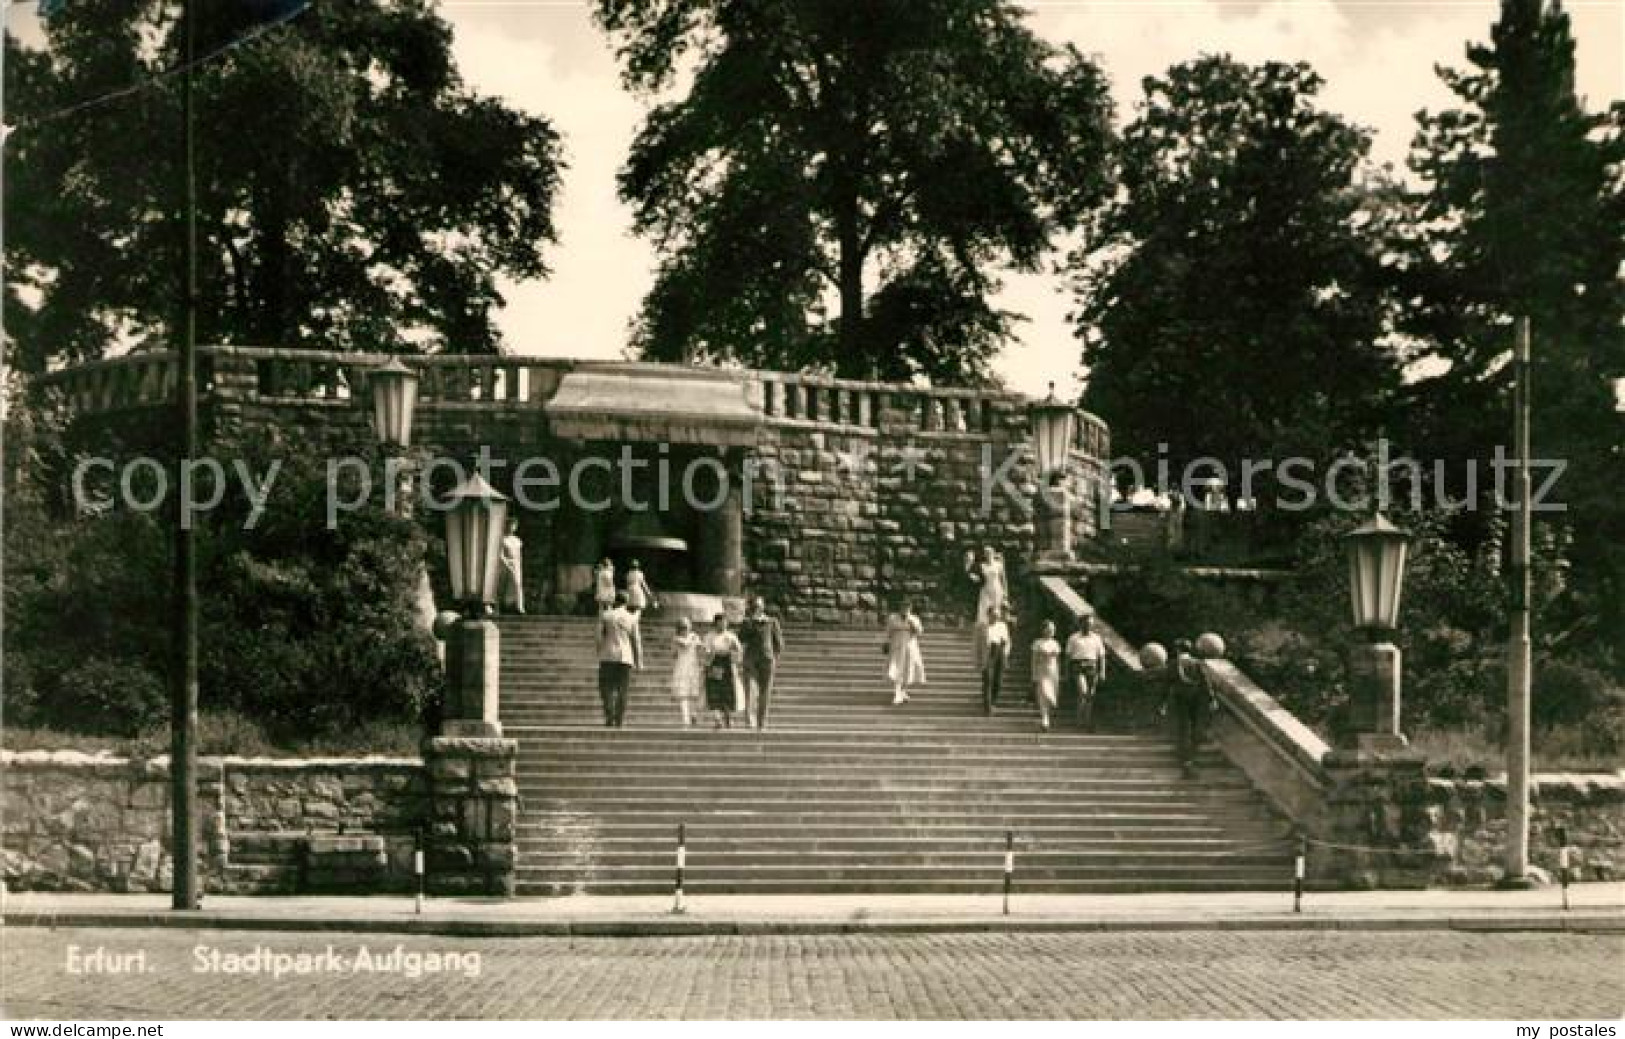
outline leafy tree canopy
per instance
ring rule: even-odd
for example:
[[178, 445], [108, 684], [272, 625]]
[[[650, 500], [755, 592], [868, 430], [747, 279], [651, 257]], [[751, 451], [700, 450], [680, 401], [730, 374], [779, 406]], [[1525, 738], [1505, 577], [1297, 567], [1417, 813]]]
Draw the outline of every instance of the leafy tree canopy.
[[[200, 341], [340, 349], [494, 351], [501, 343], [491, 312], [501, 301], [495, 277], [545, 277], [543, 246], [556, 238], [551, 213], [562, 167], [559, 138], [547, 120], [520, 113], [466, 88], [450, 56], [451, 31], [428, 0], [349, 0], [314, 6], [283, 25], [219, 52], [196, 72]], [[33, 52], [7, 37], [8, 117], [18, 127], [8, 140], [6, 211], [13, 345], [20, 365], [36, 371], [52, 360], [95, 358], [113, 341], [165, 344], [180, 307], [182, 220], [181, 21], [170, 0], [74, 0], [48, 22], [48, 48]], [[243, 29], [211, 21], [198, 24], [199, 52], [207, 55]], [[90, 103], [140, 82], [147, 85], [99, 103]], [[215, 19], [228, 5], [201, 5]]]
[[1533, 334], [1533, 446], [1536, 457], [1563, 460], [1569, 469], [1549, 500], [1567, 505], [1567, 515], [1536, 517], [1543, 524], [1557, 523], [1572, 532], [1573, 595], [1557, 603], [1547, 622], [1603, 637], [1615, 662], [1625, 663], [1625, 506], [1617, 495], [1625, 448], [1612, 385], [1625, 367], [1625, 103], [1604, 112], [1589, 112], [1575, 92], [1574, 40], [1561, 6], [1534, 0], [1506, 0], [1487, 44], [1470, 45], [1466, 70], [1439, 69], [1458, 101], [1456, 107], [1422, 116], [1410, 163], [1425, 185], [1413, 200], [1417, 213], [1403, 250], [1407, 329], [1434, 361], [1435, 374], [1411, 388], [1411, 439], [1455, 461], [1490, 459], [1495, 445], [1511, 446], [1512, 419], [1510, 350], [1514, 317], [1529, 316]]
[[1176, 65], [1162, 78], [1148, 78], [1138, 116], [1125, 130], [1119, 153], [1120, 192], [1098, 215], [1091, 249], [1074, 257], [1085, 361], [1091, 368], [1085, 404], [1111, 424], [1118, 449], [1153, 465], [1163, 442], [1176, 475], [1191, 460], [1210, 455], [1228, 467], [1232, 494], [1242, 458], [1326, 457], [1355, 443], [1375, 425], [1376, 408], [1398, 380], [1391, 354], [1381, 343], [1385, 319], [1380, 258], [1370, 226], [1383, 220], [1382, 187], [1363, 184], [1369, 135], [1314, 103], [1322, 81], [1307, 65], [1274, 63], [1250, 66], [1220, 55]]
[[656, 242], [663, 259], [636, 326], [636, 346], [653, 359], [698, 357], [785, 368], [825, 367], [847, 376], [979, 380], [1010, 329], [1012, 317], [989, 304], [1000, 266], [1037, 270], [1055, 229], [1069, 225], [1103, 193], [1111, 108], [1102, 71], [1073, 49], [1057, 50], [1034, 36], [1009, 0], [633, 0], [597, 0], [596, 17], [616, 43], [629, 87], [653, 96], [684, 82], [681, 96], [652, 108], [620, 177], [621, 195], [635, 207], [637, 231]]

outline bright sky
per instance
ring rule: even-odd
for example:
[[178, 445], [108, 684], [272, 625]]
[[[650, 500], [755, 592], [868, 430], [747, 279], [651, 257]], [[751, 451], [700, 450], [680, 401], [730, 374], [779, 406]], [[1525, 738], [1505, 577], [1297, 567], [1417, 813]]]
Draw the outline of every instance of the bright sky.
[[[470, 84], [551, 118], [564, 135], [569, 161], [558, 219], [562, 242], [549, 254], [555, 273], [548, 282], [510, 285], [501, 323], [510, 347], [518, 353], [613, 358], [624, 350], [627, 326], [652, 278], [653, 254], [628, 233], [629, 212], [615, 197], [614, 179], [644, 109], [622, 89], [608, 44], [592, 24], [586, 0], [445, 0], [443, 12], [456, 29], [456, 55]], [[1376, 130], [1376, 158], [1402, 166], [1417, 109], [1443, 106], [1449, 98], [1432, 71], [1436, 63], [1463, 65], [1466, 41], [1486, 39], [1499, 5], [1493, 0], [1027, 0], [1037, 32], [1098, 56], [1112, 77], [1121, 115], [1126, 115], [1140, 93], [1140, 80], [1199, 53], [1226, 51], [1243, 60], [1309, 60], [1326, 81], [1324, 104]], [[1052, 378], [1064, 387], [1078, 369], [1078, 352], [1065, 318], [1070, 305], [1058, 276], [1010, 278], [999, 305], [1029, 317], [997, 366], [1015, 388], [1039, 393]], [[1625, 95], [1625, 0], [1571, 0], [1566, 4], [1577, 37], [1580, 89], [1595, 109]]]

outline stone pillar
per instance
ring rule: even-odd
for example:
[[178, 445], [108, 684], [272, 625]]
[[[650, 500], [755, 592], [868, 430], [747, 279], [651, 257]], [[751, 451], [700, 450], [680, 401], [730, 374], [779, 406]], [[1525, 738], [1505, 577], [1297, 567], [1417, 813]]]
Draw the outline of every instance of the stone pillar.
[[1310, 845], [1311, 874], [1317, 879], [1353, 889], [1426, 887], [1436, 871], [1448, 864], [1448, 857], [1436, 846], [1429, 809], [1429, 789], [1422, 755], [1404, 752], [1386, 754], [1335, 749], [1324, 756], [1322, 764], [1329, 781], [1321, 824], [1315, 828], [1318, 844]]
[[1038, 561], [1043, 562], [1070, 562], [1073, 557], [1071, 495], [1063, 478], [1041, 488], [1037, 494], [1035, 503], [1038, 531]]
[[500, 630], [494, 621], [479, 619], [464, 619], [451, 632], [456, 649], [448, 655], [447, 703], [441, 734], [454, 737], [500, 737]]
[[423, 749], [430, 782], [430, 828], [427, 838], [426, 870], [428, 888], [432, 894], [510, 896], [515, 891], [518, 795], [515, 777], [517, 742], [509, 739], [447, 736], [426, 740]]
[[702, 590], [725, 597], [737, 597], [742, 594], [744, 565], [743, 542], [743, 506], [741, 465], [728, 465], [729, 474], [726, 497], [718, 508], [702, 513], [700, 526], [702, 533], [698, 574]]
[[1369, 753], [1386, 753], [1401, 750], [1408, 744], [1400, 729], [1401, 697], [1401, 652], [1394, 644], [1384, 642], [1375, 644], [1361, 643], [1349, 650], [1350, 699], [1348, 732], [1342, 742], [1351, 749]]

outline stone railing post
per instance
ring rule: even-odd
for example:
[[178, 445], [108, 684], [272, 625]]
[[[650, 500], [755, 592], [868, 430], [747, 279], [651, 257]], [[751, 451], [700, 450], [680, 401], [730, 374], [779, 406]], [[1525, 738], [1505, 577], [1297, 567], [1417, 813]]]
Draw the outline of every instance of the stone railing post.
[[1408, 752], [1374, 753], [1356, 750], [1331, 750], [1320, 762], [1329, 782], [1316, 835], [1327, 847], [1311, 851], [1312, 874], [1350, 888], [1419, 888], [1427, 886], [1448, 858], [1436, 845], [1429, 808], [1430, 794], [1423, 755]]
[[518, 795], [516, 780], [516, 740], [488, 737], [436, 737], [424, 741], [423, 751], [430, 782], [430, 825], [426, 862], [428, 887], [432, 894], [472, 894], [508, 896], [515, 892]]

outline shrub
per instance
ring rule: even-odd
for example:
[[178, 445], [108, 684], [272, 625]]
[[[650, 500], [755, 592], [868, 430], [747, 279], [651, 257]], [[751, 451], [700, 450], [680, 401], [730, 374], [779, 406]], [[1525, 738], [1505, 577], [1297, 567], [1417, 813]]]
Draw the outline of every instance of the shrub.
[[[330, 736], [340, 743], [373, 723], [414, 725], [440, 696], [440, 672], [431, 637], [415, 628], [413, 599], [430, 545], [421, 527], [373, 502], [327, 526], [325, 456], [314, 446], [272, 434], [239, 441], [221, 437], [211, 451], [228, 469], [239, 460], [258, 476], [281, 465], [265, 512], [251, 529], [246, 522], [251, 507], [234, 480], [222, 506], [206, 515], [198, 530], [200, 608], [200, 708], [236, 730], [227, 742], [268, 747]], [[5, 671], [8, 723], [62, 731], [129, 736], [159, 727], [167, 711], [163, 676], [169, 674], [172, 550], [166, 515], [114, 510], [88, 516], [53, 507], [72, 467], [70, 453], [22, 450], [7, 442], [5, 551], [6, 581]], [[20, 406], [7, 419], [7, 436], [38, 437], [39, 422], [26, 421], [31, 409]]]
[[122, 660], [93, 657], [74, 665], [65, 671], [57, 684], [51, 713], [57, 717], [78, 719], [86, 731], [104, 735], [132, 735], [167, 718], [170, 698], [162, 677], [140, 664]]

